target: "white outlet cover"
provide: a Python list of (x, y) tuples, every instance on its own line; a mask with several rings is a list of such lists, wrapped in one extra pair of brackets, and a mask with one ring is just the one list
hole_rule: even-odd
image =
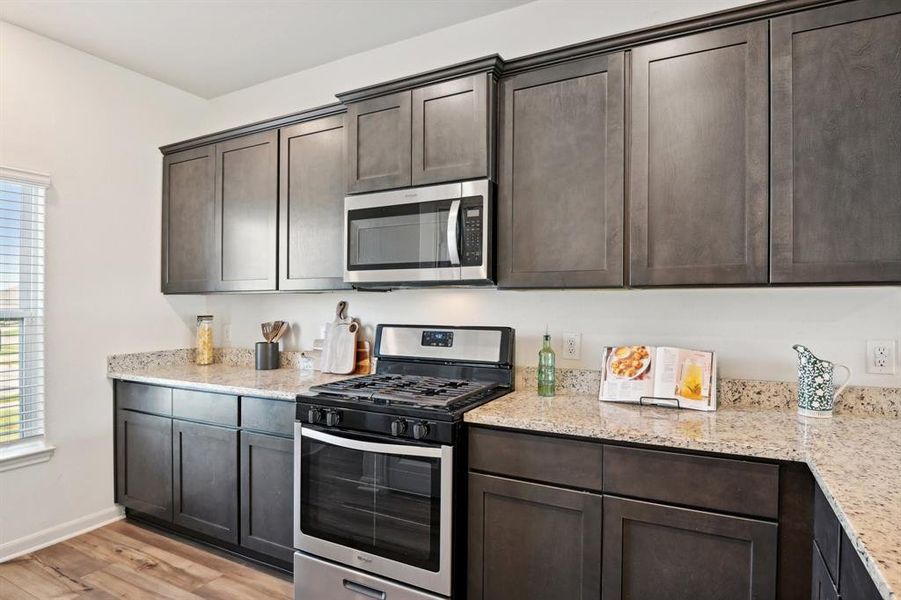
[(581, 333), (564, 333), (563, 338), (562, 357), (567, 360), (579, 360), (581, 355)]
[[(895, 374), (897, 361), (896, 346), (895, 340), (867, 340), (866, 367), (866, 372), (872, 374), (885, 374), (890, 375)], [(878, 363), (878, 358), (884, 354), (884, 366)]]

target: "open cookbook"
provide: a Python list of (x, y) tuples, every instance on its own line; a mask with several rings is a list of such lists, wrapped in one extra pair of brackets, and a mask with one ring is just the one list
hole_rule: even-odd
[(599, 397), (601, 401), (629, 402), (648, 404), (656, 404), (707, 411), (716, 410), (716, 356), (714, 352), (683, 349), (672, 347), (636, 346), (604, 347), (601, 382)]

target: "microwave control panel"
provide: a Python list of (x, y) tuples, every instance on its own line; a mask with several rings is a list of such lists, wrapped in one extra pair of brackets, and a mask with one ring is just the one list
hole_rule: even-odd
[(484, 210), (481, 198), (464, 199), (461, 205), (462, 219), (462, 237), (461, 260), (462, 266), (481, 266), (483, 261), (483, 234)]

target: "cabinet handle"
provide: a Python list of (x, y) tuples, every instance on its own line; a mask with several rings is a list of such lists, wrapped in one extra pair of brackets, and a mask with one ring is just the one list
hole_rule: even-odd
[(343, 580), (344, 587), (354, 593), (376, 600), (386, 600), (386, 593), (346, 579)]

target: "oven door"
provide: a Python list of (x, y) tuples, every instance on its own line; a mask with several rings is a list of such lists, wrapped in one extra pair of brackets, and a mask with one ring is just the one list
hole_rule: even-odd
[[(485, 208), (479, 212), (487, 222), (490, 182), (484, 180), (345, 197), (345, 214), (344, 281), (352, 283), (379, 283), (406, 284), (448, 282), (489, 279), (487, 266), (490, 255), (486, 250), (481, 253), (484, 264), (470, 265), (463, 255), (461, 228), (465, 211), (460, 207), (477, 205)], [(490, 228), (486, 222), (478, 242), (485, 249)]]
[(295, 428), (295, 548), (305, 552), (447, 596), (451, 593), (451, 545), (453, 449), (449, 446), (427, 446), (384, 441), (380, 438), (342, 432), (336, 434), (296, 423)]

